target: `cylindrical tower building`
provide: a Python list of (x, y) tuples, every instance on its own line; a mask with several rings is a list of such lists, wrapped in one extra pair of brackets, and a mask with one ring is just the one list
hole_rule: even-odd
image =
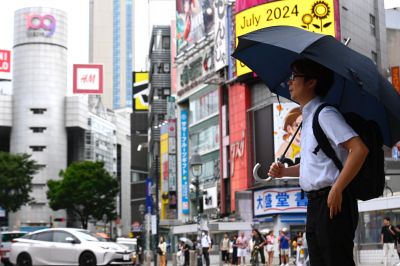
[(57, 9), (40, 7), (23, 8), (16, 11), (14, 20), (13, 99), (13, 122), (10, 147), (11, 153), (28, 153), (41, 164), (45, 166), (33, 179), (33, 189), (32, 196), (36, 201), (31, 205), (22, 207), (19, 212), (10, 214), (10, 226), (48, 226), (52, 218), (66, 217), (64, 211), (53, 212), (48, 205), (46, 195), (47, 188), (46, 183), (48, 179), (59, 179), (59, 171), (67, 167), (67, 134), (65, 126), (65, 98), (67, 86), (67, 18), (65, 12)]

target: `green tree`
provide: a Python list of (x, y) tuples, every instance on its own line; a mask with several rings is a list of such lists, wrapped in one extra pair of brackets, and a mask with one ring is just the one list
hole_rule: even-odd
[(118, 193), (119, 189), (118, 181), (109, 174), (104, 168), (104, 162), (98, 162), (84, 161), (82, 162), (76, 162), (72, 164), (64, 171), (60, 171), (61, 180), (50, 180), (47, 182), (48, 188), (47, 196), (50, 207), (54, 210), (65, 209), (77, 215), (81, 221), (82, 227), (86, 229), (90, 215), (99, 221), (106, 213), (109, 220), (115, 219), (116, 215), (115, 208), (115, 199)]
[(22, 206), (33, 201), (29, 194), (32, 190), (32, 181), (33, 177), (43, 166), (39, 165), (34, 159), (30, 159), (31, 155), (25, 154), (15, 154), (4, 152), (0, 152), (0, 206), (8, 212), (11, 211), (15, 212)]

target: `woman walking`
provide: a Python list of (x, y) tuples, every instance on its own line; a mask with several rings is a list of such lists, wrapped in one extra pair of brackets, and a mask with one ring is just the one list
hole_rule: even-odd
[(159, 244), (158, 245), (157, 252), (159, 256), (160, 266), (165, 266), (167, 265), (166, 260), (166, 252), (167, 246), (163, 236), (160, 236)]

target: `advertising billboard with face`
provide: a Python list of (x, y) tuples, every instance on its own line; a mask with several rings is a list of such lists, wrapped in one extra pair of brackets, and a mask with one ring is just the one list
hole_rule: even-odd
[[(300, 125), (302, 121), (302, 114), (299, 105), (295, 103), (274, 103), (273, 106), (274, 144), (274, 148), (275, 160), (281, 157), (285, 151), (292, 137), (297, 129)], [(300, 158), (300, 143), (301, 131), (299, 131), (285, 154), (284, 164), (286, 162), (289, 166), (299, 162)]]
[(206, 37), (208, 33), (212, 31), (214, 26), (214, 0), (176, 0), (176, 34), (177, 54), (180, 54), (184, 48), (189, 47), (193, 45), (198, 41), (204, 37)]

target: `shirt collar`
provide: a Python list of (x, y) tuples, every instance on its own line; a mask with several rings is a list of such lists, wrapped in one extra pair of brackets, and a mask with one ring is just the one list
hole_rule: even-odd
[(321, 98), (317, 96), (307, 103), (302, 109), (302, 115), (303, 119), (307, 119), (312, 113), (315, 108), (321, 103), (322, 103), (322, 99)]

